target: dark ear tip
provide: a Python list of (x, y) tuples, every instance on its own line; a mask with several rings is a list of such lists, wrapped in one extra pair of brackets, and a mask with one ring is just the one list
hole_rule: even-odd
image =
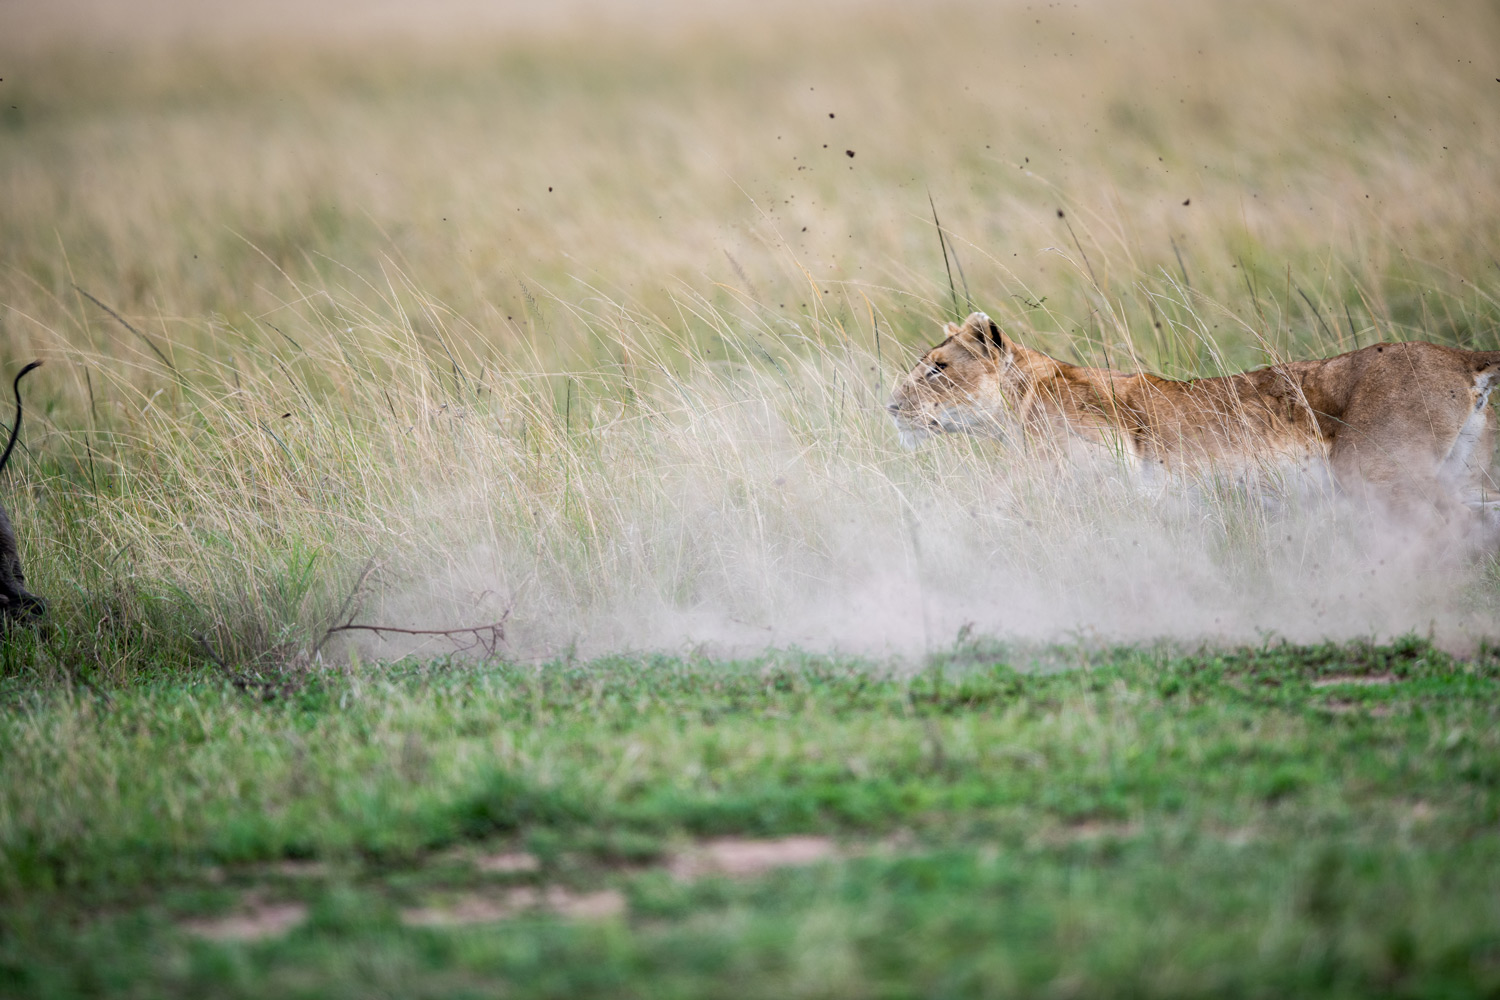
[(1004, 342), (1001, 329), (996, 322), (984, 314), (980, 312), (981, 324), (980, 331), (983, 337), (998, 348), (1003, 348)]

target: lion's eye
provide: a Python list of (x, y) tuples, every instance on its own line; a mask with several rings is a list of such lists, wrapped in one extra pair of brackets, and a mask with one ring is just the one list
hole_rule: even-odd
[(945, 362), (939, 361), (932, 363), (927, 373), (927, 378), (932, 379), (938, 377), (949, 365)]

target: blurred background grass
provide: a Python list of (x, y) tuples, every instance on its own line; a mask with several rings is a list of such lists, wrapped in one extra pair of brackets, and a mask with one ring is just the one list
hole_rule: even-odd
[[(290, 294), (283, 277), (382, 290), (392, 269), (482, 328), (475, 339), (503, 349), (549, 320), (544, 359), (568, 364), (592, 353), (574, 324), (536, 314), (542, 289), (577, 300), (584, 282), (608, 297), (669, 311), (672, 291), (723, 283), (796, 316), (812, 307), (800, 263), (839, 309), (869, 293), (923, 333), (950, 304), (927, 194), (951, 231), (971, 296), (992, 308), (1046, 295), (1059, 327), (1086, 326), (1093, 306), (1087, 269), (1110, 292), (1160, 273), (1241, 313), (1288, 312), (1287, 325), (1318, 327), (1289, 281), (1335, 313), (1439, 339), (1479, 337), (1465, 316), (1493, 285), (1500, 88), (1492, 73), (1500, 20), (1488, 4), (1327, 4), (950, 4), (919, 10), (879, 3), (767, 8), (662, 3), (628, 23), (555, 12), (540, 26), (509, 4), (491, 10), (489, 31), (467, 31), (461, 5), (383, 17), (356, 4), (319, 5), (226, 35), (198, 5), (159, 4), (158, 18), (106, 43), (102, 26), (69, 38), (59, 24), (71, 5), (14, 6), (3, 52), (4, 342), (14, 358), (118, 333), (68, 287), (75, 281), (163, 336), (190, 343), (207, 318), (272, 317)], [(72, 4), (94, 23), (113, 5)], [(1349, 324), (1323, 316), (1336, 341)]]

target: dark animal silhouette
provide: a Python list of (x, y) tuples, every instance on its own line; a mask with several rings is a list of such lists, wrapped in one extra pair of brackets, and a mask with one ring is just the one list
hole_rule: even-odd
[[(27, 590), (15, 534), (7, 512), (0, 505), (0, 624), (9, 621), (30, 622), (39, 620), (46, 615), (47, 603)], [(14, 379), (13, 386), (16, 402), (16, 416), (4, 452), (0, 454), (0, 473), (4, 470), (18, 439), (22, 418), (22, 404), (19, 389), (20, 380), (42, 362), (36, 361), (24, 366)]]

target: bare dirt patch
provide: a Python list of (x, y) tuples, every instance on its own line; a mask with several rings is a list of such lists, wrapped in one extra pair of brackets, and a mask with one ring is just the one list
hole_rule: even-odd
[(474, 861), (475, 868), (482, 872), (494, 874), (524, 873), (537, 871), (540, 867), (539, 861), (534, 855), (524, 852), (502, 852), (477, 857)]
[(1139, 835), (1141, 831), (1138, 825), (1130, 823), (1109, 822), (1097, 820), (1086, 820), (1082, 822), (1071, 824), (1064, 828), (1064, 834), (1067, 839), (1074, 841), (1091, 841), (1109, 838), (1127, 838)]
[(1322, 710), (1335, 715), (1364, 714), (1378, 718), (1383, 718), (1391, 716), (1394, 710), (1390, 705), (1353, 701), (1342, 699), (1330, 699), (1319, 706)]
[(1311, 681), (1312, 688), (1324, 688), (1338, 686), (1381, 686), (1395, 684), (1400, 680), (1391, 673), (1369, 675), (1330, 675)]
[(499, 893), (466, 895), (450, 901), (446, 905), (404, 909), (401, 914), (403, 924), (418, 927), (440, 927), (463, 926), (503, 921), (537, 905), (539, 895), (534, 888), (522, 887)]
[(1246, 826), (1227, 829), (1222, 834), (1223, 842), (1228, 846), (1237, 848), (1246, 846), (1258, 839), (1258, 832), (1254, 827)]
[(454, 927), (500, 922), (533, 911), (550, 911), (564, 917), (577, 920), (602, 920), (625, 913), (626, 901), (623, 895), (614, 889), (580, 893), (554, 886), (543, 891), (532, 887), (519, 887), (495, 893), (471, 893), (453, 899), (445, 904), (402, 910), (401, 921), (409, 927)]
[(180, 925), (186, 932), (205, 939), (222, 942), (252, 942), (280, 936), (305, 920), (307, 913), (305, 904), (291, 902), (271, 903), (247, 898), (245, 908), (240, 912), (222, 917), (187, 920)]
[(627, 904), (624, 896), (616, 890), (604, 890), (588, 893), (573, 893), (554, 887), (548, 889), (545, 898), (546, 907), (561, 915), (576, 920), (601, 920), (623, 914)]
[(703, 842), (673, 857), (669, 864), (669, 871), (678, 879), (689, 880), (709, 875), (726, 875), (732, 877), (750, 877), (776, 868), (807, 865), (831, 858), (836, 854), (835, 844), (828, 838), (813, 836), (791, 836), (771, 839), (722, 838)]
[(1410, 821), (1418, 823), (1425, 823), (1430, 821), (1436, 816), (1437, 812), (1428, 802), (1417, 800), (1411, 804), (1407, 812), (1407, 817)]

